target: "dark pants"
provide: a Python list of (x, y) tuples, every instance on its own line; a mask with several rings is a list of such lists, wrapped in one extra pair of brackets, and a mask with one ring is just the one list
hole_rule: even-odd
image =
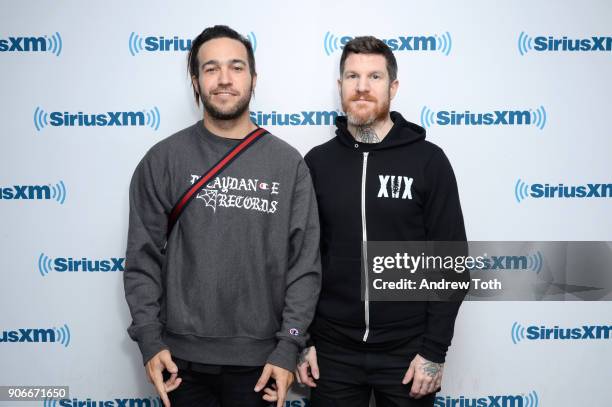
[[(271, 404), (262, 399), (263, 391), (257, 393), (253, 390), (262, 372), (263, 367), (223, 366), (202, 365), (173, 358), (179, 369), (178, 376), (183, 380), (178, 388), (168, 394), (172, 407), (266, 407)], [(164, 370), (164, 380), (169, 380), (170, 374)]]
[(371, 396), (374, 395), (376, 407), (433, 407), (435, 394), (431, 394), (418, 399), (410, 397), (411, 382), (404, 386), (401, 382), (415, 353), (408, 354), (402, 349), (386, 352), (374, 352), (358, 351), (335, 345), (328, 342), (317, 341), (316, 346), (320, 376), (316, 388), (312, 389), (311, 396), (312, 407), (368, 407)]

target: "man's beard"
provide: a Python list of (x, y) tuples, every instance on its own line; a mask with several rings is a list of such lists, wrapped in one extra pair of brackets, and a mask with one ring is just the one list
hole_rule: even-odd
[[(390, 108), (390, 91), (387, 100), (380, 105), (378, 103), (379, 100), (367, 94), (357, 94), (347, 101), (344, 101), (343, 95), (341, 95), (342, 105), (343, 110), (346, 114), (348, 123), (354, 126), (360, 127), (371, 126), (376, 122), (384, 119), (389, 114)], [(358, 101), (362, 96), (367, 101), (373, 102), (374, 105), (373, 109), (368, 109), (365, 113), (363, 109), (357, 109), (353, 110), (352, 105), (352, 101)]]
[[(200, 92), (200, 98), (204, 108), (211, 117), (218, 120), (233, 120), (239, 118), (248, 109), (250, 102), (252, 90), (252, 81), (249, 91), (245, 93), (245, 95), (237, 101), (233, 108), (229, 110), (220, 110), (211, 101), (212, 95), (202, 95)], [(220, 90), (218, 89), (214, 91)]]

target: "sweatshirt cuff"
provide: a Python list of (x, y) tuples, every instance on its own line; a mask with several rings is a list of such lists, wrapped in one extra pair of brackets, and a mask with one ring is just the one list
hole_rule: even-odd
[(268, 356), (267, 363), (283, 368), (293, 373), (297, 365), (298, 349), (298, 345), (292, 342), (286, 340), (280, 339), (274, 351)]
[(443, 347), (439, 344), (426, 338), (424, 338), (419, 354), (421, 356), (429, 361), (437, 363), (444, 363), (447, 351), (447, 347)]
[(150, 326), (142, 329), (138, 334), (138, 338), (137, 343), (143, 358), (143, 364), (146, 364), (151, 358), (164, 349), (168, 349), (168, 346), (161, 340), (161, 328), (158, 326)]

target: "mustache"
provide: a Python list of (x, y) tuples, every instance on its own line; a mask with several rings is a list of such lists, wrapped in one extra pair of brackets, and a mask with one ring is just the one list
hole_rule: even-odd
[(227, 87), (220, 87), (211, 91), (211, 94), (225, 93), (229, 93), (233, 95), (239, 95), (239, 92), (234, 89)]
[(377, 102), (377, 98), (374, 97), (369, 94), (364, 93), (360, 93), (353, 96), (348, 100), (353, 101), (358, 101), (363, 100), (371, 102)]

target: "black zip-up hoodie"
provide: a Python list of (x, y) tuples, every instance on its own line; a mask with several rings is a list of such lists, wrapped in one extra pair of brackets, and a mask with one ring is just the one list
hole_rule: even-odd
[(346, 117), (341, 116), (336, 119), (336, 137), (310, 151), (305, 158), (310, 169), (317, 197), (321, 228), (322, 287), (316, 315), (311, 329), (314, 342), (319, 338), (358, 350), (388, 350), (405, 345), (430, 361), (443, 363), (452, 338), (460, 302), (364, 302), (361, 298), (361, 241), (465, 241), (466, 236), (455, 177), (451, 165), (441, 148), (425, 140), (425, 129), (405, 120), (398, 112), (391, 112), (393, 127), (381, 143), (369, 144), (357, 142), (348, 131)]

